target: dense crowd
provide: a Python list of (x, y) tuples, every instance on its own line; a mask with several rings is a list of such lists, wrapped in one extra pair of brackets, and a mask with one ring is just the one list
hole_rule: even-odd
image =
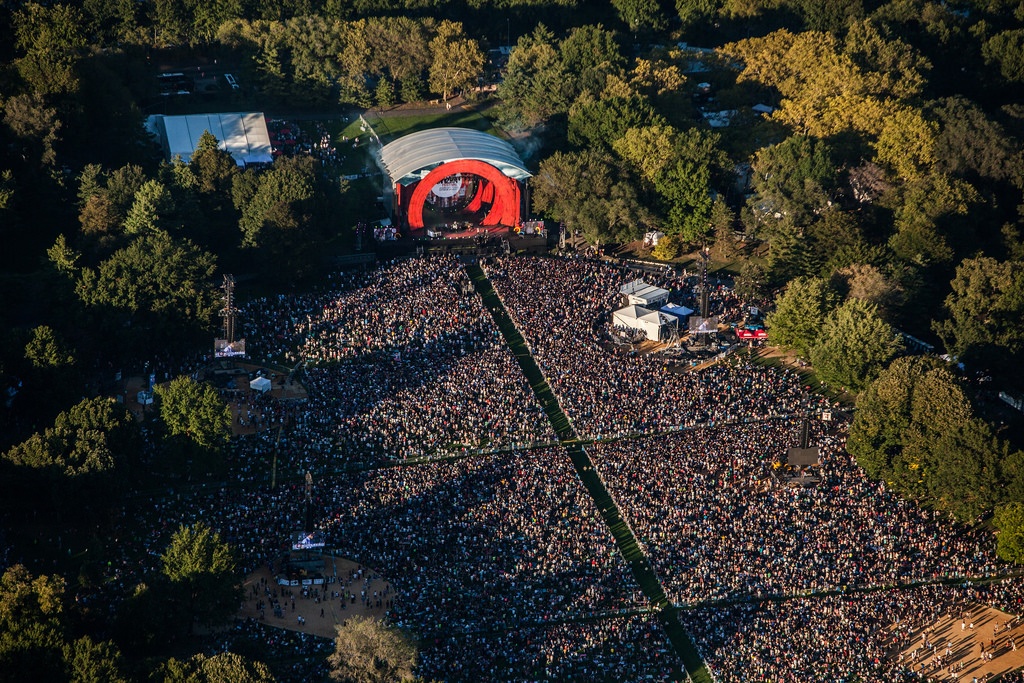
[(382, 568), (399, 595), (392, 618), (424, 636), (436, 632), (504, 629), (526, 621), (537, 621), (643, 605), (643, 597), (563, 448), (535, 449), (512, 458), (502, 455), (485, 455), (408, 467), (387, 468), (338, 481), (331, 487), (325, 509), (329, 542), (365, 565)]
[[(371, 271), (338, 274), (318, 293), (260, 299), (245, 308), (249, 350), (301, 367), (310, 398), (285, 404), (262, 398), (248, 407), (282, 428), (235, 438), (227, 457), (233, 485), (189, 491), (158, 499), (140, 499), (123, 514), (121, 539), (107, 549), (110, 596), (82, 598), (115, 608), (116, 599), (158, 570), (159, 554), (179, 524), (208, 523), (239, 549), (245, 573), (277, 560), (285, 540), (305, 523), (302, 474), (314, 471), (313, 518), (337, 552), (379, 572), (395, 591), (381, 602), (389, 620), (422, 638), (420, 676), (454, 681), (671, 680), (679, 668), (659, 622), (649, 616), (620, 616), (648, 604), (563, 447), (514, 448), (555, 437), (519, 367), (456, 258), (438, 257), (389, 263)], [(676, 372), (654, 357), (613, 353), (600, 344), (601, 318), (618, 305), (618, 286), (634, 277), (621, 268), (585, 261), (509, 257), (488, 264), (497, 290), (581, 435), (614, 436), (643, 432), (649, 435), (585, 447), (648, 558), (719, 683), (896, 679), (932, 670), (887, 656), (922, 635), (920, 629), (943, 610), (977, 601), (1024, 612), (1022, 583), (848, 593), (849, 589), (1001, 573), (989, 535), (953, 525), (868, 481), (844, 449), (845, 423), (811, 420), (811, 441), (821, 449), (816, 486), (789, 486), (783, 468), (787, 447), (797, 445), (800, 415), (832, 407), (791, 373), (733, 361), (698, 372)], [(319, 676), (330, 642), (303, 635), (275, 635), (249, 620), (223, 636), (222, 647), (269, 637), (269, 658), (292, 663), (277, 672), (283, 681)], [(656, 281), (685, 301), (691, 281), (666, 275)], [(409, 464), (408, 457), (461, 453), (464, 457)], [(723, 289), (715, 306), (733, 316), (730, 294)], [(277, 488), (267, 487), (271, 461), (278, 462)], [(767, 595), (812, 595), (777, 602), (764, 601)]]
[[(977, 665), (985, 644), (994, 659), (1010, 651), (1010, 639), (1024, 640), (1020, 619), (1001, 624), (1003, 631), (994, 632), (990, 623), (962, 632), (954, 627), (954, 635), (940, 638), (931, 632), (937, 620), (956, 620), (978, 609), (978, 605), (996, 605), (1016, 615), (1024, 611), (1024, 586), (1018, 578), (987, 585), (933, 586), (859, 594), (819, 596), (775, 602), (746, 603), (680, 612), (680, 620), (695, 639), (717, 683), (806, 683), (854, 680), (875, 681), (970, 681), (958, 673)], [(1020, 681), (1018, 674), (1001, 676), (1002, 683)]]
[(811, 441), (820, 450), (820, 482), (815, 486), (789, 486), (781, 474), (788, 447), (797, 445), (800, 421), (776, 420), (747, 425), (692, 430), (676, 434), (590, 446), (588, 450), (607, 486), (645, 547), (672, 600), (687, 603), (726, 598), (837, 589), (847, 586), (879, 586), (955, 577), (991, 575), (1007, 569), (995, 556), (990, 533), (969, 530), (896, 497), (880, 483), (870, 481), (845, 450), (844, 425), (812, 420)]
[[(601, 320), (610, 320), (610, 313), (621, 306), (619, 287), (636, 276), (620, 267), (582, 259), (554, 259), (503, 257), (487, 264), (487, 271), (508, 312), (517, 325), (565, 411), (582, 437), (614, 437), (637, 433), (666, 431), (701, 424), (758, 419), (828, 408), (827, 400), (806, 390), (796, 372), (769, 369), (742, 363), (721, 364), (698, 373), (674, 372), (659, 355), (610, 353), (600, 342)], [(668, 287), (687, 287), (687, 283), (668, 281)], [(717, 302), (718, 307), (733, 305), (724, 300)]]
[(557, 624), (519, 628), (499, 634), (473, 635), (426, 644), (420, 653), (419, 675), (426, 680), (474, 683), (529, 683), (535, 681), (641, 681), (664, 682), (681, 680), (675, 676), (682, 666), (668, 643), (663, 627), (653, 616), (608, 617), (599, 621)]
[(247, 306), (243, 314), (251, 330), (247, 342), (251, 351), (305, 367), (305, 382), (310, 395), (308, 413), (292, 432), (292, 439), (317, 445), (309, 456), (320, 459), (325, 442), (331, 444), (329, 460), (320, 463), (329, 468), (346, 462), (371, 463), (483, 448), (507, 448), (554, 440), (554, 434), (514, 357), (471, 284), (460, 261), (450, 255), (392, 262), (372, 271), (341, 273), (334, 277), (325, 291), (313, 294), (260, 299)]

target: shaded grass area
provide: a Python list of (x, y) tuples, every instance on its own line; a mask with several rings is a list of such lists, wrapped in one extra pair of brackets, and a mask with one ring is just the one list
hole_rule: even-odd
[(592, 497), (603, 519), (613, 534), (618, 548), (629, 565), (641, 589), (656, 610), (673, 646), (680, 655), (692, 680), (698, 683), (711, 683), (711, 678), (693, 642), (678, 621), (675, 608), (671, 606), (660, 582), (649, 561), (590, 460), (570, 421), (561, 408), (520, 333), (510, 318), (488, 279), (479, 266), (474, 264), (467, 267), (467, 272), (499, 327), (506, 342), (512, 350), (559, 438), (563, 442), (582, 482)]

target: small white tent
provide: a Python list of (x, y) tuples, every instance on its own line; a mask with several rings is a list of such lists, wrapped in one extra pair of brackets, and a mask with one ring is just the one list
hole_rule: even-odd
[(271, 386), (272, 384), (270, 379), (263, 377), (258, 377), (250, 382), (250, 390), (261, 393), (265, 393), (271, 390)]
[(635, 305), (629, 305), (612, 313), (612, 325), (642, 331), (648, 340), (660, 342), (670, 328), (677, 325), (677, 319), (670, 316)]
[(669, 291), (646, 283), (642, 280), (636, 280), (620, 287), (619, 293), (626, 297), (627, 303), (639, 306), (653, 306), (667, 301), (669, 295)]

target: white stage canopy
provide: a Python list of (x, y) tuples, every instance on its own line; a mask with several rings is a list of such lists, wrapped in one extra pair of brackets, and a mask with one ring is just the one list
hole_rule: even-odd
[(636, 305), (630, 305), (613, 312), (612, 325), (637, 330), (643, 332), (648, 340), (655, 341), (662, 341), (663, 331), (678, 325), (678, 320), (671, 316)]
[(667, 302), (670, 291), (645, 283), (641, 278), (620, 287), (619, 293), (625, 296), (629, 304), (640, 306), (651, 306), (663, 302)]
[(199, 114), (179, 116), (151, 116), (147, 121), (147, 128), (159, 138), (170, 160), (179, 155), (184, 162), (189, 162), (203, 132), (208, 131), (217, 138), (220, 148), (229, 152), (239, 166), (257, 163), (271, 163), (273, 159), (269, 134), (263, 113), (241, 113)]

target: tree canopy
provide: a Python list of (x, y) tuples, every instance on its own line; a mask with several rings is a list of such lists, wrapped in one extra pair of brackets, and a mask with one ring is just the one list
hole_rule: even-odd
[(383, 683), (412, 680), (417, 655), (415, 646), (396, 628), (386, 626), (376, 619), (358, 615), (347, 619), (343, 624), (338, 626), (335, 641), (335, 649), (328, 659), (331, 679), (343, 683)]
[(179, 376), (166, 385), (157, 385), (155, 392), (158, 398), (160, 415), (169, 433), (175, 436), (185, 436), (202, 449), (211, 449), (225, 444), (231, 436), (232, 415), (230, 408), (213, 387), (208, 384), (198, 382), (186, 376)]

